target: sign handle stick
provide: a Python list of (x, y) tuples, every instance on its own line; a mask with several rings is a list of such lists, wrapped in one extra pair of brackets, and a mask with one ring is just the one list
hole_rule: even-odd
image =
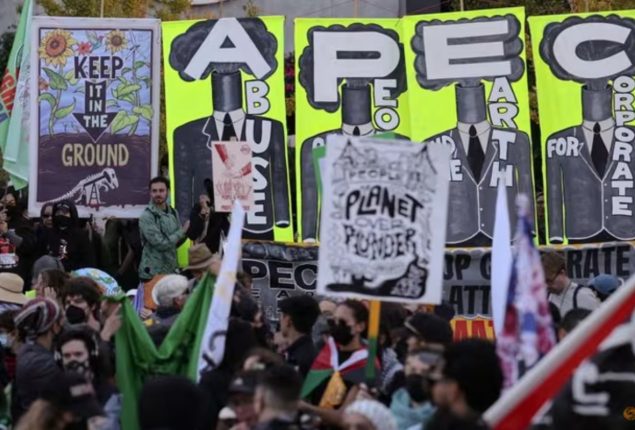
[(376, 378), (376, 374), (375, 363), (377, 354), (381, 307), (381, 302), (377, 300), (371, 300), (369, 303), (368, 337), (368, 356), (365, 371), (365, 376), (368, 386), (373, 385)]
[(463, 11), (464, 11), (464, 0), (460, 0), (460, 10)]
[(101, 0), (100, 3), (100, 18), (103, 18), (104, 14), (104, 0)]

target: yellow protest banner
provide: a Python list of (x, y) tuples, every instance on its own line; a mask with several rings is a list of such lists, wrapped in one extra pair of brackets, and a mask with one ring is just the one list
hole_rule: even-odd
[(547, 239), (548, 243), (585, 243), (635, 239), (635, 191), (633, 177), (635, 170), (635, 159), (632, 154), (635, 135), (633, 101), (635, 97), (635, 72), (633, 35), (635, 31), (635, 10), (627, 11), (572, 15), (554, 15), (529, 18), (536, 77), (541, 134)]
[(515, 199), (519, 193), (526, 193), (532, 202), (531, 209), (532, 215), (534, 196), (529, 107), (524, 36), (525, 8), (507, 8), (412, 16), (401, 19), (401, 32), (406, 52), (410, 133), (413, 141), (441, 142), (452, 146), (453, 152), (450, 164), (450, 188), (446, 242), (448, 246), (491, 246), (498, 184), (503, 183), (506, 188), (510, 218), (513, 226), (516, 218)]
[(319, 170), (319, 156), (314, 156), (314, 152), (324, 147), (328, 133), (352, 136), (369, 136), (389, 132), (396, 138), (405, 139), (409, 134), (408, 118), (404, 110), (408, 106), (405, 98), (406, 84), (404, 56), (404, 45), (400, 38), (397, 19), (358, 19), (354, 18), (322, 19), (301, 18), (295, 20), (296, 92), (296, 191), (298, 206), (298, 220), (299, 242), (314, 242), (318, 240), (320, 205), (316, 174)]
[(172, 197), (181, 219), (189, 219), (191, 208), (198, 202), (201, 195), (213, 196), (212, 167), (212, 141), (246, 141), (251, 148), (254, 203), (247, 215), (242, 237), (266, 240), (293, 241), (287, 155), (284, 80), (284, 17), (261, 17), (256, 18), (224, 18), (215, 20), (163, 22), (162, 26), (166, 105), (166, 129), (172, 184)]

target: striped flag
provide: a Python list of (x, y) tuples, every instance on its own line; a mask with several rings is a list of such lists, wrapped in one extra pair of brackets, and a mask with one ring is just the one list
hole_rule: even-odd
[(534, 245), (531, 230), (531, 225), (528, 213), (529, 203), (526, 196), (520, 195), (517, 200), (519, 214), (517, 227), (515, 249), (505, 311), (503, 328), (496, 345), (504, 376), (504, 388), (507, 389), (514, 385), (527, 370), (531, 368), (552, 349), (556, 342), (549, 310), (545, 280), (539, 253)]
[[(613, 348), (607, 337), (620, 334), (617, 329), (621, 329), (625, 320), (632, 315), (635, 308), (635, 276), (633, 276), (589, 316), (585, 319), (517, 383), (500, 398), (482, 417), (495, 430), (511, 430), (527, 428), (536, 414), (548, 400), (555, 396), (583, 362), (594, 354), (605, 339), (607, 340), (601, 349)], [(633, 326), (631, 325), (626, 333), (631, 343), (633, 338)], [(624, 418), (631, 417), (630, 409), (624, 408)], [(616, 427), (598, 425), (591, 428), (614, 428)], [(600, 373), (595, 373), (595, 380), (599, 382)], [(595, 395), (589, 398), (594, 401), (599, 397)], [(606, 396), (610, 396), (615, 393), (607, 392)], [(635, 377), (629, 379), (635, 382)]]

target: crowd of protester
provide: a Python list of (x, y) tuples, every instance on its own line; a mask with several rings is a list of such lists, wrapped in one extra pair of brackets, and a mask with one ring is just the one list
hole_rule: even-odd
[[(147, 378), (139, 399), (139, 425), (142, 430), (177, 429), (297, 429), (342, 428), (360, 430), (425, 429), (487, 429), (480, 416), (501, 396), (503, 377), (493, 342), (476, 339), (454, 341), (451, 323), (454, 313), (451, 305), (429, 306), (383, 303), (374, 378), (368, 379), (368, 307), (363, 301), (299, 295), (280, 300), (277, 324), (266, 320), (258, 302), (250, 294), (251, 283), (248, 274), (240, 273), (235, 288), (222, 363), (203, 374), (199, 383), (172, 374)], [(122, 325), (121, 304), (103, 299), (110, 292), (94, 279), (74, 273), (79, 269), (90, 267), (109, 273), (132, 300), (144, 297), (138, 313), (156, 346), (161, 344), (205, 272), (218, 273), (220, 265), (219, 248), (230, 224), (226, 215), (214, 213), (210, 194), (201, 196), (184, 225), (168, 203), (169, 182), (160, 176), (150, 181), (150, 203), (138, 221), (80, 219), (72, 201), (44, 205), (39, 219), (28, 219), (23, 197), (9, 189), (3, 196), (0, 208), (0, 382), (5, 389), (0, 397), (0, 428), (31, 429), (119, 429), (123, 400), (116, 384), (114, 336)], [(555, 252), (542, 256), (555, 330), (561, 339), (620, 285), (614, 277), (602, 274), (587, 286), (578, 286), (568, 278), (564, 259)], [(193, 241), (186, 270), (178, 269), (175, 249), (188, 238)]]

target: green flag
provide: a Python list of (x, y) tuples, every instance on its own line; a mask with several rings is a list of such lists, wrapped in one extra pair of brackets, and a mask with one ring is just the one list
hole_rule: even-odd
[(28, 115), (29, 101), (27, 95), (29, 76), (30, 28), (33, 7), (32, 0), (25, 0), (6, 69), (1, 79), (0, 90), (0, 146), (4, 160), (4, 168), (11, 176), (12, 183), (17, 190), (26, 186), (28, 175), (28, 129), (30, 125)]
[(201, 343), (211, 303), (215, 281), (214, 276), (206, 275), (197, 286), (158, 350), (153, 343), (145, 327), (135, 312), (129, 301), (124, 297), (118, 297), (118, 301), (122, 302), (122, 326), (115, 336), (116, 360), (116, 374), (117, 384), (123, 397), (122, 426), (124, 430), (138, 430), (138, 411), (137, 407), (139, 395), (144, 382), (149, 376), (166, 374), (173, 375), (184, 375), (195, 381)]

